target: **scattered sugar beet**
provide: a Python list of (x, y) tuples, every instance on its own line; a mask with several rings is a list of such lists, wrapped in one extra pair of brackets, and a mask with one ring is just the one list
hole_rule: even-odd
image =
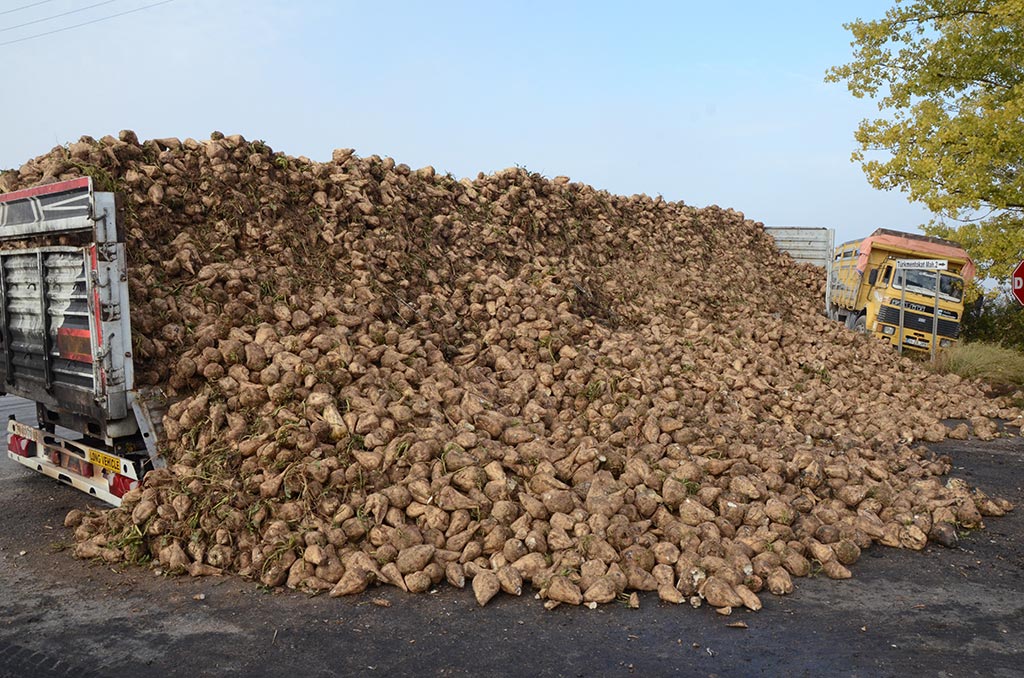
[(918, 444), (946, 437), (945, 418), (966, 418), (981, 438), (996, 435), (993, 417), (1020, 422), (1021, 413), (955, 376), (937, 376), (820, 316), (823, 274), (778, 253), (760, 225), (729, 209), (696, 208), (643, 195), (624, 197), (515, 168), (466, 180), (340, 149), (324, 164), (273, 152), (265, 143), (216, 133), (207, 141), (160, 139), (140, 143), (131, 131), (117, 137), (83, 138), (0, 176), (3, 192), (90, 173), (100, 189), (124, 194), (137, 373), (140, 383), (161, 386), (173, 401), (165, 419), (167, 469), (156, 471), (115, 510), (69, 514), (78, 557), (150, 563), (166, 572), (202, 575), (229, 572), (269, 585), (348, 596), (382, 584), (413, 592), (470, 584), (478, 604), (532, 587), (549, 605), (635, 600), (636, 591), (654, 591), (666, 602), (758, 610), (762, 593), (789, 594), (796, 576), (849, 577), (862, 551), (875, 543), (920, 550), (930, 538), (952, 544), (956, 526), (972, 528), (1012, 506), (943, 476), (951, 466)]

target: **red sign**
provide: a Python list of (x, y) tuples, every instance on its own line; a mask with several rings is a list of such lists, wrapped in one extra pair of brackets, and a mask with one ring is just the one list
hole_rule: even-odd
[(1012, 293), (1019, 303), (1024, 304), (1024, 260), (1018, 264), (1011, 277), (1011, 283)]

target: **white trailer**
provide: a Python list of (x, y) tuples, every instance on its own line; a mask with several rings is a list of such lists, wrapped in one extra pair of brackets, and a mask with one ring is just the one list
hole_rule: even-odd
[[(834, 229), (819, 227), (765, 227), (765, 231), (775, 239), (776, 245), (780, 251), (788, 253), (796, 261), (802, 263), (808, 263), (825, 269), (826, 279), (830, 283), (831, 279), (834, 244)], [(824, 314), (828, 314), (830, 306), (830, 292), (831, 284), (827, 284), (825, 288), (825, 299)]]

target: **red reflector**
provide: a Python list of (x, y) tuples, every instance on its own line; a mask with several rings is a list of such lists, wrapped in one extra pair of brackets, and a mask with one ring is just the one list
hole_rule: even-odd
[(93, 360), (91, 353), (90, 334), (88, 329), (81, 329), (60, 327), (57, 331), (56, 346), (61, 357), (70, 360), (92, 364)]
[(138, 487), (139, 482), (120, 474), (112, 474), (109, 479), (109, 489), (111, 493), (120, 498), (129, 491)]
[(84, 477), (93, 477), (93, 465), (75, 456), (65, 453), (60, 453), (60, 465), (68, 470)]
[(34, 442), (17, 434), (10, 434), (8, 441), (8, 449), (16, 455), (24, 457), (29, 457), (34, 456)]

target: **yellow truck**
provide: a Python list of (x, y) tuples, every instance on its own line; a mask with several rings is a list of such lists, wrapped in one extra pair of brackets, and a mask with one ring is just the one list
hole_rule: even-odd
[(829, 276), (829, 317), (846, 324), (848, 328), (869, 333), (903, 350), (932, 352), (934, 335), (940, 349), (951, 345), (958, 339), (964, 308), (963, 297), (965, 284), (973, 278), (976, 266), (963, 248), (956, 243), (938, 238), (884, 229), (879, 229), (866, 238), (847, 242), (836, 247)]

